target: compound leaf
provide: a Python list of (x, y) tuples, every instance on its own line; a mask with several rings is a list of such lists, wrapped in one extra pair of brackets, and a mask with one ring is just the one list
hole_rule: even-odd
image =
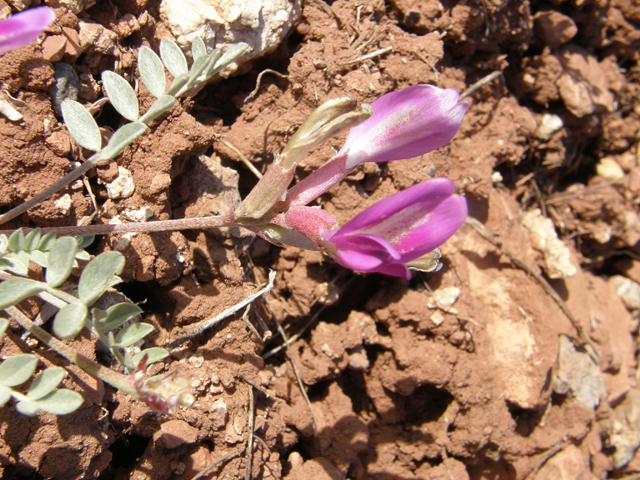
[(8, 250), (13, 253), (16, 253), (25, 249), (25, 237), (22, 228), (12, 233), (8, 240)]
[(28, 233), (25, 237), (25, 251), (31, 251), (37, 249), (41, 236), (41, 231), (37, 228)]

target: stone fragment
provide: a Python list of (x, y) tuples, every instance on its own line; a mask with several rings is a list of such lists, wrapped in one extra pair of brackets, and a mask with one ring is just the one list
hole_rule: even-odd
[(49, 149), (56, 155), (60, 157), (66, 157), (70, 152), (71, 148), (70, 137), (69, 133), (65, 130), (60, 130), (53, 132), (50, 136), (46, 138), (45, 143)]
[(605, 384), (599, 366), (587, 352), (577, 350), (570, 338), (565, 335), (560, 335), (560, 343), (558, 357), (558, 367), (552, 382), (552, 388), (554, 392), (563, 395), (569, 394), (593, 410), (600, 404), (600, 399), (605, 393)]
[(61, 115), (60, 104), (66, 99), (77, 100), (79, 84), (79, 79), (75, 71), (71, 65), (59, 62), (54, 64), (54, 78), (55, 82), (48, 88), (47, 92), (51, 99), (54, 110), (58, 115)]
[(166, 448), (171, 449), (175, 448), (186, 443), (192, 444), (197, 440), (198, 430), (182, 420), (171, 420), (161, 425), (161, 438)]
[(547, 461), (538, 472), (536, 478), (538, 480), (590, 480), (594, 478), (591, 474), (591, 471), (588, 458), (579, 448), (574, 445), (570, 444)]
[(625, 177), (625, 172), (616, 160), (611, 157), (605, 157), (600, 160), (596, 166), (596, 173), (601, 176), (609, 180), (619, 180)]
[(558, 56), (563, 66), (563, 73), (556, 82), (560, 96), (567, 109), (576, 117), (581, 118), (588, 115), (605, 111), (609, 112), (613, 111), (614, 96), (610, 91), (606, 74), (594, 56), (582, 48), (571, 44), (560, 49)]
[(621, 273), (626, 277), (640, 284), (640, 261), (632, 259), (627, 257), (620, 260), (614, 263), (613, 265), (616, 270)]
[(78, 33), (75, 29), (64, 27), (62, 29), (63, 34), (66, 38), (65, 50), (65, 54), (74, 59), (76, 59), (82, 52)]
[(122, 217), (131, 222), (145, 222), (153, 217), (154, 213), (152, 209), (148, 206), (138, 208), (137, 210), (125, 210), (121, 215)]
[(43, 58), (48, 61), (53, 62), (57, 62), (61, 60), (64, 56), (67, 43), (67, 37), (64, 35), (52, 35), (54, 36), (49, 36), (43, 41), (42, 46), (42, 50)]
[(557, 132), (565, 125), (562, 120), (559, 116), (554, 114), (544, 113), (542, 117), (541, 121), (535, 133), (535, 137), (543, 141), (547, 141)]
[(202, 355), (194, 355), (189, 358), (188, 362), (191, 366), (195, 368), (199, 368), (203, 366), (204, 362), (204, 359)]
[(161, 20), (187, 55), (190, 55), (191, 43), (195, 37), (201, 37), (210, 52), (215, 48), (221, 49), (223, 53), (233, 45), (242, 42), (247, 43), (252, 49), (223, 71), (222, 75), (227, 76), (235, 71), (239, 65), (252, 59), (260, 57), (275, 50), (285, 37), (293, 25), (297, 23), (301, 14), (301, 0), (223, 0), (162, 0), (159, 7)]
[(616, 449), (613, 453), (614, 467), (621, 468), (627, 464), (633, 457), (640, 444), (640, 392), (637, 390), (632, 390), (627, 393), (624, 399), (614, 410), (614, 414), (609, 429), (609, 442)]
[(209, 409), (209, 418), (212, 422), (215, 429), (219, 429), (225, 426), (228, 418), (228, 411), (227, 406), (225, 402), (221, 397), (213, 403)]
[(461, 292), (459, 288), (455, 287), (445, 287), (434, 292), (430, 299), (429, 298), (428, 308), (433, 309), (438, 308), (446, 312), (454, 312), (453, 307), (459, 296)]
[(553, 49), (557, 48), (571, 40), (577, 34), (578, 30), (576, 24), (571, 18), (556, 11), (545, 11), (536, 13), (534, 17), (535, 25), (535, 30), (539, 38), (543, 40), (549, 47)]
[(118, 38), (117, 34), (97, 23), (79, 20), (79, 37), (80, 47), (83, 52), (96, 52), (102, 54), (108, 54), (112, 55), (116, 53), (116, 49)]
[(616, 275), (609, 278), (608, 282), (622, 299), (627, 309), (632, 310), (640, 309), (640, 285), (632, 280), (619, 275)]
[(118, 169), (118, 177), (113, 181), (107, 185), (107, 193), (109, 198), (114, 200), (117, 199), (125, 199), (130, 197), (135, 192), (135, 187), (131, 173), (126, 169), (119, 166)]
[(577, 273), (577, 269), (571, 260), (571, 253), (569, 249), (558, 237), (553, 224), (551, 220), (543, 216), (539, 208), (525, 213), (522, 219), (522, 224), (529, 232), (534, 248), (542, 253), (544, 257), (544, 261), (545, 271), (550, 278), (554, 279), (571, 277)]
[(69, 194), (65, 194), (55, 203), (56, 207), (60, 210), (61, 214), (65, 216), (69, 215), (71, 208), (72, 203), (71, 198)]
[(140, 26), (135, 16), (129, 13), (128, 13), (119, 18), (114, 28), (114, 32), (118, 35), (123, 38), (127, 38), (128, 37), (140, 29)]

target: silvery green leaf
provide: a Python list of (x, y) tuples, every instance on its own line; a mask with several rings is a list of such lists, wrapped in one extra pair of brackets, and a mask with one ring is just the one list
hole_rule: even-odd
[(49, 251), (52, 247), (56, 239), (56, 233), (54, 232), (49, 232), (42, 236), (41, 238), (38, 246), (38, 250), (43, 251)]
[(138, 67), (140, 71), (140, 75), (145, 86), (150, 93), (157, 98), (160, 98), (165, 93), (166, 87), (166, 82), (163, 64), (157, 54), (147, 47), (143, 47), (139, 50), (138, 61)]
[(73, 339), (81, 331), (84, 326), (84, 321), (88, 313), (86, 305), (79, 303), (73, 303), (66, 305), (59, 310), (54, 319), (53, 330), (57, 337), (64, 340)]
[(110, 71), (104, 71), (102, 74), (102, 81), (108, 97), (115, 109), (125, 118), (133, 122), (137, 121), (139, 109), (138, 102), (135, 92), (129, 83), (122, 76)]
[(77, 245), (78, 243), (77, 248), (79, 249), (83, 249), (87, 247), (92, 244), (95, 239), (95, 235), (85, 235), (83, 236), (76, 237)]
[(72, 271), (74, 258), (77, 246), (76, 238), (64, 236), (57, 239), (54, 244), (49, 253), (48, 260), (48, 266), (46, 270), (45, 277), (46, 282), (52, 287), (56, 287), (62, 284), (68, 277)]
[(31, 251), (37, 249), (41, 236), (40, 230), (37, 228), (28, 233), (25, 237), (25, 251)]
[(169, 110), (173, 105), (175, 101), (175, 97), (168, 95), (163, 95), (158, 98), (145, 114), (140, 118), (140, 122), (145, 124), (149, 124), (152, 120), (156, 118), (163, 113)]
[(38, 402), (32, 401), (23, 401), (16, 404), (16, 410), (20, 413), (27, 416), (35, 416), (40, 410)]
[(199, 37), (195, 37), (192, 43), (191, 50), (192, 56), (194, 61), (200, 57), (207, 56), (207, 51), (206, 46), (203, 40)]
[(77, 260), (84, 261), (88, 261), (90, 260), (90, 256), (86, 251), (82, 250), (77, 250), (75, 254), (75, 259)]
[[(26, 254), (23, 252), (13, 253), (11, 258), (4, 257), (0, 259), (0, 267), (4, 270), (8, 270), (13, 273), (20, 276), (27, 276), (28, 272), (28, 261), (29, 263), (28, 255), (25, 260)], [(0, 298), (0, 304), (2, 304), (2, 300)]]
[(123, 328), (117, 335), (115, 339), (116, 346), (124, 347), (128, 347), (142, 339), (155, 329), (152, 325), (144, 323), (134, 323)]
[(11, 234), (8, 240), (8, 251), (13, 252), (23, 251), (25, 248), (25, 238), (22, 229), (20, 229)]
[(107, 145), (103, 150), (101, 154), (101, 157), (106, 160), (112, 159), (122, 152), (126, 147), (130, 145), (146, 131), (147, 126), (139, 122), (132, 122), (121, 127), (113, 134)]
[(118, 276), (123, 270), (125, 263), (124, 257), (121, 253), (112, 251), (100, 254), (87, 264), (82, 273), (78, 285), (78, 294), (80, 299), (85, 305), (89, 306), (95, 302), (109, 288), (121, 282)]
[[(66, 389), (59, 389), (34, 402), (28, 402), (31, 403), (35, 403), (40, 410), (57, 415), (65, 415), (73, 412), (79, 408), (84, 401), (83, 397), (77, 392)], [(20, 403), (15, 407), (19, 410)]]
[(65, 99), (61, 105), (61, 109), (64, 122), (70, 134), (77, 143), (82, 147), (95, 152), (100, 151), (102, 144), (102, 139), (99, 128), (93, 117), (86, 108), (79, 103), (70, 99)]
[(20, 354), (8, 358), (0, 364), (0, 385), (7, 387), (12, 387), (20, 385), (30, 379), (34, 372), (38, 362), (36, 355), (26, 354)]
[(1, 386), (0, 387), (0, 408), (6, 404), (8, 402), (11, 397), (11, 390), (8, 388)]
[(234, 45), (228, 50), (224, 54), (220, 59), (215, 65), (211, 72), (209, 72), (209, 76), (213, 75), (217, 73), (226, 67), (231, 63), (236, 60), (242, 55), (246, 52), (251, 50), (251, 48), (248, 44), (241, 42), (241, 43)]
[(138, 306), (128, 303), (120, 303), (110, 307), (106, 312), (106, 317), (96, 323), (97, 328), (102, 331), (111, 330), (118, 327), (139, 315), (142, 311)]
[(30, 386), (27, 396), (32, 401), (40, 399), (52, 392), (63, 380), (66, 374), (65, 370), (60, 367), (49, 367), (39, 374)]
[(214, 49), (211, 54), (208, 56), (206, 65), (202, 75), (198, 79), (199, 82), (206, 81), (210, 76), (211, 78), (212, 72), (215, 67), (216, 62), (217, 62), (221, 55), (221, 51), (218, 49)]
[(27, 279), (18, 278), (6, 280), (0, 284), (0, 310), (5, 309), (20, 302), (29, 297), (37, 294), (44, 290), (45, 290), (45, 285), (33, 280)]
[(33, 250), (27, 254), (30, 261), (46, 269), (48, 265), (48, 253), (43, 252), (39, 250)]
[(147, 365), (157, 362), (169, 356), (169, 352), (162, 348), (157, 347), (154, 347), (143, 350), (135, 356), (132, 360), (132, 368), (136, 369), (145, 353), (147, 356)]
[(189, 76), (188, 73), (183, 74), (183, 75), (176, 77), (170, 86), (168, 92), (167, 90), (167, 95), (175, 96), (189, 80)]
[(0, 318), (0, 337), (2, 337), (2, 336), (6, 330), (9, 324), (9, 322), (8, 320), (4, 318)]
[(0, 255), (4, 254), (6, 251), (8, 247), (8, 240), (6, 236), (7, 235), (2, 234), (1, 236), (0, 234)]
[(184, 75), (188, 73), (188, 67), (186, 59), (180, 47), (174, 42), (171, 40), (165, 39), (160, 42), (160, 55), (167, 69), (174, 78)]

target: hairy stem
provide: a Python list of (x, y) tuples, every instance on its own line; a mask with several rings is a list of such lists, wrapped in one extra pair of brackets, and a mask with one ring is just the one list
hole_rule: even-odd
[[(40, 229), (43, 234), (54, 231), (59, 235), (71, 235), (75, 236), (84, 235), (101, 235), (108, 234), (141, 233), (198, 229), (203, 229), (219, 227), (235, 227), (243, 226), (236, 223), (229, 223), (227, 216), (212, 216), (208, 217), (201, 217), (148, 222), (117, 224), (78, 226), (44, 228)], [(10, 235), (14, 230), (0, 231), (0, 234)], [(26, 234), (32, 229), (23, 229)]]
[(11, 315), (14, 320), (39, 340), (68, 360), (78, 366), (91, 375), (109, 384), (118, 389), (138, 398), (138, 392), (130, 385), (126, 376), (101, 365), (75, 351), (36, 325), (25, 315), (15, 307), (10, 307), (5, 310)]

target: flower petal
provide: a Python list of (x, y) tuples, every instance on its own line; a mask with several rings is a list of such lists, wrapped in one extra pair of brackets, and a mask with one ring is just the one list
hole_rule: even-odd
[(373, 115), (365, 122), (351, 130), (344, 145), (339, 153), (349, 153), (346, 166), (349, 170), (361, 163), (388, 161), (415, 157), (437, 149), (449, 142), (457, 133), (468, 107), (468, 102), (458, 102), (459, 94), (455, 89), (442, 89), (429, 85), (418, 85), (401, 90), (388, 93), (372, 103)]
[(50, 24), (56, 17), (54, 10), (48, 7), (37, 7), (14, 15), (0, 22), (0, 54), (25, 45), (36, 39)]
[(334, 257), (338, 263), (346, 267), (354, 270), (366, 272), (373, 271), (386, 263), (400, 260), (400, 257), (393, 247), (382, 238), (371, 235), (357, 235), (349, 237), (343, 238), (338, 242), (328, 241), (334, 244), (335, 250)]

